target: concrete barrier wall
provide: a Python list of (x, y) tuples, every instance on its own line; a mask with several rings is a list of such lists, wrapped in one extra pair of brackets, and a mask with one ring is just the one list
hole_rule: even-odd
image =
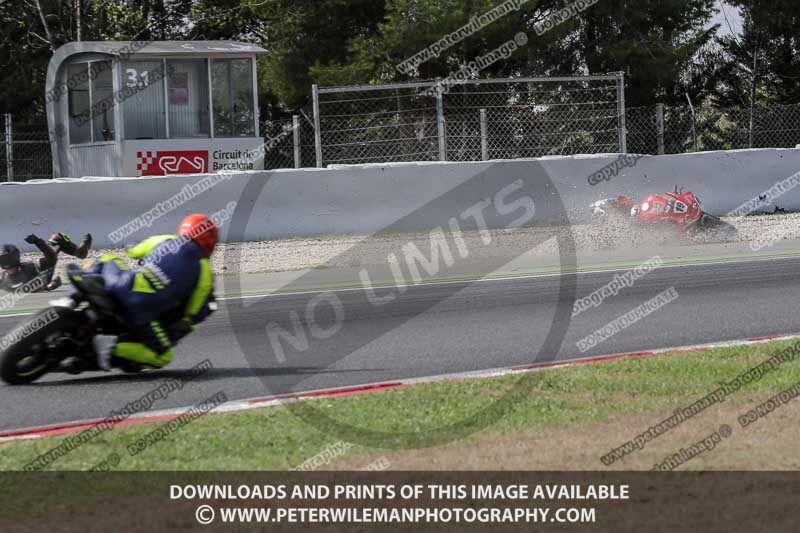
[[(557, 190), (574, 224), (588, 221), (588, 206), (597, 199), (624, 194), (639, 198), (646, 193), (672, 190), (677, 185), (697, 193), (709, 213), (725, 214), (800, 170), (800, 150), (778, 149), (702, 153), (667, 156), (644, 156), (633, 165), (592, 187), (587, 178), (619, 158), (615, 154), (465, 163), (407, 163), (346, 166), (318, 169), (243, 172), (224, 177), (212, 188), (194, 196), (118, 243), (112, 242), (109, 233), (208, 176), (175, 176), (163, 178), (88, 178), (0, 184), (0, 242), (15, 242), (24, 250), (31, 250), (21, 239), (31, 231), (42, 236), (61, 230), (78, 237), (87, 231), (95, 235), (95, 247), (109, 247), (134, 242), (152, 234), (173, 232), (179, 220), (188, 213), (218, 211), (234, 200), (250, 212), (246, 228), (234, 235), (227, 235), (228, 240), (257, 240), (296, 236), (366, 234), (376, 231), (422, 231), (442, 224), (442, 214), (455, 214), (483, 198), (490, 197), (513, 177), (536, 182), (550, 181), (554, 186), (539, 193), (535, 223), (553, 223), (553, 212), (541, 205)], [(783, 194), (775, 203), (786, 210), (800, 210), (800, 187)]]

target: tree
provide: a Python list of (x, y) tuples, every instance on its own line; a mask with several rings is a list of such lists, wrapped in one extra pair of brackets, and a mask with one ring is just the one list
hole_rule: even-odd
[[(0, 4), (0, 82), (0, 111), (8, 112), (26, 109), (33, 113), (44, 113), (44, 107), (37, 96), (43, 94), (47, 63), (54, 49), (60, 44), (59, 35), (69, 27), (70, 11), (64, 12), (66, 5), (62, 2), (43, 0), (27, 0), (18, 3), (6, 2)], [(58, 12), (63, 15), (59, 21)]]
[[(270, 52), (259, 59), (259, 76), (262, 107), (262, 116), (276, 118), (309, 103), (311, 92), (311, 84), (327, 78), (319, 73), (331, 65), (349, 65), (343, 70), (358, 71), (356, 64), (348, 61), (359, 39), (375, 34), (384, 15), (383, 2), (373, 0), (280, 0), (241, 2), (237, 0), (200, 0), (192, 10), (192, 20), (196, 33), (207, 39), (236, 39), (256, 43)], [(360, 78), (343, 76), (350, 81)]]
[(715, 92), (716, 101), (719, 105), (747, 107), (752, 103), (778, 103), (789, 104), (800, 103), (800, 34), (796, 33), (800, 21), (800, 4), (790, 0), (736, 0), (731, 3), (740, 10), (743, 22), (742, 35), (729, 35), (717, 40), (721, 46), (719, 84)]
[(685, 92), (697, 102), (714, 87), (716, 80), (708, 75), (711, 56), (708, 50), (718, 26), (709, 27), (715, 0), (609, 0), (600, 2), (582, 14), (581, 47), (588, 73), (601, 73), (623, 70), (626, 74), (626, 102), (629, 107), (649, 105), (659, 102), (670, 104), (682, 104), (686, 102)]
[(18, 121), (31, 114), (40, 122), (44, 117), (44, 105), (43, 98), (47, 67), (53, 51), (65, 43), (78, 40), (177, 39), (192, 38), (191, 28), (185, 23), (191, 12), (193, 0), (23, 0), (19, 2), (0, 2), (0, 65), (2, 69), (0, 89), (0, 112), (15, 112)]
[(507, 14), (445, 49), (436, 57), (431, 57), (410, 72), (397, 69), (398, 65), (450, 34), (469, 24), (471, 19), (489, 12), (502, 3), (492, 0), (386, 0), (386, 15), (378, 27), (379, 31), (351, 42), (346, 62), (334, 63), (315, 70), (317, 78), (340, 82), (341, 75), (358, 78), (360, 83), (399, 81), (411, 79), (430, 79), (446, 76), (468, 62), (491, 51), (512, 39), (521, 31), (529, 35), (528, 44), (512, 56), (485, 69), (481, 75), (488, 77), (540, 74), (546, 71), (562, 74), (573, 71), (576, 55), (573, 44), (566, 39), (573, 25), (566, 23), (543, 37), (535, 37), (532, 26), (552, 10), (557, 3), (553, 0), (530, 0), (520, 5), (520, 9)]
[[(600, 73), (623, 70), (627, 75), (627, 105), (685, 102), (684, 92), (699, 100), (715, 86), (720, 54), (710, 54), (709, 47), (715, 28), (707, 28), (714, 0), (602, 0), (539, 36), (534, 26), (566, 5), (560, 0), (530, 0), (409, 71), (396, 68), (400, 63), (502, 3), (498, 0), (24, 0), (0, 4), (0, 63), (4, 82), (0, 90), (0, 109), (12, 110), (42, 94), (47, 63), (54, 48), (79, 37), (88, 40), (171, 39), (235, 39), (259, 44), (269, 52), (259, 59), (260, 94), (265, 117), (278, 118), (310, 103), (311, 84), (332, 85), (390, 82), (444, 77), (475, 58), (493, 50), (523, 31), (529, 37), (526, 45), (480, 72), (480, 77), (498, 77)], [(797, 47), (790, 29), (795, 19), (773, 21), (776, 52), (771, 63), (782, 76), (796, 75), (793, 51)], [(785, 82), (781, 94), (793, 94), (792, 84)], [(788, 9), (797, 10), (789, 0), (779, 0)]]

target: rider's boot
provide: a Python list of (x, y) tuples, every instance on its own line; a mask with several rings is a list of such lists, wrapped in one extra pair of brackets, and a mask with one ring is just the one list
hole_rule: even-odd
[(59, 365), (59, 369), (70, 374), (76, 375), (92, 369), (92, 364), (84, 358), (74, 356), (64, 359)]
[(62, 281), (59, 275), (50, 280), (52, 281), (46, 285), (46, 290), (48, 291), (52, 291), (58, 288), (62, 285)]
[(97, 364), (100, 370), (109, 371), (111, 370), (111, 360), (117, 341), (117, 336), (101, 335), (96, 335), (92, 340), (97, 359)]
[(137, 373), (145, 369), (145, 367), (137, 363), (120, 358), (114, 358), (111, 365), (120, 369), (126, 373)]
[(77, 258), (82, 259), (86, 258), (87, 255), (92, 243), (92, 238), (91, 234), (86, 234), (80, 245), (76, 245), (67, 234), (59, 232), (52, 235), (49, 241), (51, 245), (56, 246), (58, 250)]
[(85, 259), (92, 244), (92, 234), (86, 233), (81, 243), (77, 248), (75, 252), (74, 256), (80, 259)]

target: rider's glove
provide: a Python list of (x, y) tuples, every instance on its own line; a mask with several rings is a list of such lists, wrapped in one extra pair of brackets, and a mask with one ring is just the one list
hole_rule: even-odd
[(35, 244), (41, 241), (41, 240), (38, 236), (34, 234), (31, 234), (24, 238), (24, 241), (30, 244)]

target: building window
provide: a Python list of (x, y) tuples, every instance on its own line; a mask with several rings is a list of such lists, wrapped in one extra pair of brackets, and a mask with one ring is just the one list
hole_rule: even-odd
[(254, 108), (252, 63), (250, 59), (213, 59), (211, 72), (214, 125), (214, 136), (219, 137), (228, 137), (255, 136), (255, 117)]
[(70, 143), (75, 144), (90, 142), (92, 138), (91, 131), (91, 123), (88, 119), (90, 112), (90, 92), (88, 74), (88, 63), (76, 63), (68, 65), (68, 103)]
[(129, 61), (124, 64), (122, 69), (123, 83), (124, 88), (121, 96), (123, 108), (125, 140), (143, 139), (166, 139), (166, 125), (164, 87), (164, 70), (162, 61)]
[(93, 62), (91, 66), (93, 70), (91, 85), (91, 97), (92, 105), (91, 109), (93, 138), (95, 142), (113, 141), (115, 136), (114, 119), (114, 100), (112, 67), (110, 62)]
[(167, 60), (167, 82), (170, 138), (210, 137), (209, 117), (208, 76), (207, 63), (205, 59), (196, 60)]
[(110, 61), (95, 61), (68, 65), (68, 106), (70, 143), (75, 144), (110, 141), (114, 141), (113, 86), (112, 66)]

